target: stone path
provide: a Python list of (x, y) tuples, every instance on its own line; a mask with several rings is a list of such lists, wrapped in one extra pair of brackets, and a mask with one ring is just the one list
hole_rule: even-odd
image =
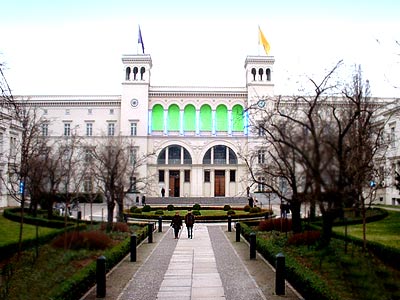
[[(153, 243), (144, 242), (137, 248), (138, 258), (137, 262), (130, 262), (127, 258), (107, 276), (107, 291), (105, 299), (130, 300), (213, 300), (217, 299), (222, 300), (276, 300), (281, 299), (294, 300), (303, 299), (290, 286), (286, 286), (286, 294), (282, 296), (274, 295), (274, 278), (275, 274), (271, 266), (260, 255), (250, 261), (248, 245), (243, 239), (240, 243), (235, 241), (235, 232), (226, 232), (226, 226), (219, 224), (206, 224), (194, 224), (194, 239), (188, 239), (186, 229), (184, 228), (179, 239), (174, 239), (171, 228), (166, 229), (161, 233), (154, 233)], [(90, 300), (95, 299), (95, 287), (80, 300)]]

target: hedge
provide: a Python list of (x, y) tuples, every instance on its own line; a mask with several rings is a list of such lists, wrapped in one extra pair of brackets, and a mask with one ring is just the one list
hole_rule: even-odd
[[(334, 293), (334, 291), (330, 290), (324, 280), (311, 270), (297, 262), (295, 258), (285, 254), (285, 272), (286, 278), (297, 291), (306, 299), (333, 300), (339, 299), (338, 295)], [(256, 238), (256, 247), (258, 252), (272, 265), (276, 266), (276, 255), (282, 252), (282, 249), (271, 241), (259, 238)], [(248, 240), (250, 233), (254, 231), (247, 225), (241, 222), (241, 228), (243, 236)]]
[[(73, 275), (58, 286), (54, 288), (49, 299), (54, 300), (74, 300), (79, 299), (88, 291), (88, 287), (95, 285), (96, 281), (96, 267), (97, 261), (93, 261), (78, 272)], [(108, 272), (129, 254), (130, 250), (130, 236), (121, 243), (116, 246), (105, 251), (104, 255), (106, 258), (106, 272)], [(147, 227), (144, 227), (136, 232), (138, 243), (145, 239), (147, 235)]]

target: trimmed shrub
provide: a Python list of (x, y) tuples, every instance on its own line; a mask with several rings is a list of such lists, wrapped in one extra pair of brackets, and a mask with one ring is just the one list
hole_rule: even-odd
[(200, 210), (201, 208), (200, 204), (194, 204), (192, 208), (194, 210)]
[(170, 211), (174, 211), (175, 210), (174, 205), (170, 204), (167, 206), (167, 210)]
[[(128, 224), (121, 222), (116, 222), (118, 223), (113, 223), (111, 230), (111, 231), (118, 232), (130, 232), (130, 228), (129, 228)], [(100, 227), (100, 228), (102, 231), (106, 231), (107, 229), (107, 223), (102, 223)]]
[(320, 231), (306, 231), (304, 232), (295, 234), (288, 239), (287, 243), (290, 245), (297, 245), (295, 246), (304, 245), (315, 245), (319, 239), (320, 239), (321, 235)]
[(201, 212), (198, 210), (194, 210), (192, 213), (194, 214), (192, 215), (199, 216), (201, 215)]
[(229, 205), (224, 205), (224, 211), (228, 211), (231, 210), (231, 206)]
[(227, 215), (235, 215), (236, 213), (234, 210), (230, 209), (229, 211), (228, 209)]
[(136, 208), (134, 212), (132, 213), (141, 214), (142, 212), (142, 208)]
[(261, 208), (259, 207), (254, 207), (250, 208), (249, 212), (252, 213), (257, 213), (261, 212)]
[(151, 206), (150, 205), (146, 205), (142, 208), (142, 212), (150, 212), (151, 210)]
[(137, 208), (137, 206), (133, 206), (130, 208), (130, 212), (133, 213), (134, 213)]
[(258, 225), (258, 230), (263, 231), (271, 231), (273, 230), (277, 231), (286, 232), (291, 231), (292, 227), (292, 219), (288, 219), (276, 218), (275, 219), (271, 219), (260, 221)]
[(153, 213), (156, 215), (164, 215), (164, 211), (160, 209), (157, 210)]
[(249, 205), (245, 205), (243, 209), (245, 212), (249, 212), (251, 208)]
[(88, 249), (90, 250), (99, 249), (103, 250), (107, 248), (111, 245), (112, 241), (108, 236), (108, 235), (101, 231), (93, 231), (83, 232), (76, 231), (63, 234), (58, 237), (52, 242), (52, 246), (56, 248), (63, 248), (66, 242), (69, 248), (75, 250), (81, 249)]

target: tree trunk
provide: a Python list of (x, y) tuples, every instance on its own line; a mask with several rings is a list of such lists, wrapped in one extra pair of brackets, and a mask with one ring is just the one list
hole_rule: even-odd
[(293, 201), (290, 206), (291, 211), (292, 215), (292, 229), (294, 233), (299, 233), (302, 231), (301, 220), (301, 213), (300, 215), (301, 209), (301, 203), (298, 201)]
[(321, 240), (321, 247), (324, 248), (328, 246), (329, 246), (332, 236), (332, 231), (334, 219), (336, 218), (336, 212), (333, 210), (327, 210), (323, 215), (322, 233)]

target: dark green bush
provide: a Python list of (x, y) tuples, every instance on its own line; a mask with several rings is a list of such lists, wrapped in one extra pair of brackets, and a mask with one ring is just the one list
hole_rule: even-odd
[(252, 213), (257, 213), (261, 212), (261, 208), (259, 207), (254, 207), (250, 208), (249, 212)]
[(149, 205), (145, 205), (142, 209), (143, 212), (150, 212), (151, 210), (151, 206)]
[(131, 207), (130, 208), (130, 212), (133, 213), (134, 213), (137, 208), (137, 206), (133, 206)]
[(156, 215), (164, 215), (164, 211), (160, 209), (157, 210), (153, 213)]
[(245, 212), (249, 212), (251, 208), (249, 205), (245, 205), (243, 209)]
[(136, 208), (134, 212), (133, 213), (137, 214), (141, 214), (142, 213), (142, 209), (140, 208)]
[(167, 210), (170, 211), (174, 211), (175, 210), (174, 205), (170, 204), (167, 206)]
[(199, 216), (201, 215), (201, 212), (198, 210), (194, 210), (192, 213), (194, 214), (192, 215)]
[(234, 210), (230, 209), (229, 211), (228, 209), (227, 215), (235, 215), (236, 213)]
[(224, 211), (228, 211), (231, 210), (231, 206), (229, 205), (224, 205)]
[(199, 204), (194, 204), (192, 208), (194, 210), (200, 210), (201, 209), (201, 205)]

